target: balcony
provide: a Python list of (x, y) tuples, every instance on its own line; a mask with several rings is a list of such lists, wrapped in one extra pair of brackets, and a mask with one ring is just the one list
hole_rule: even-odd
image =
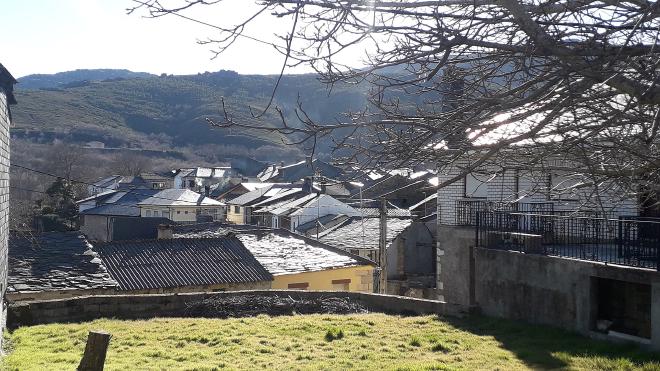
[(475, 217), (476, 227), (476, 246), (492, 249), (499, 249), (601, 262), (633, 267), (660, 270), (660, 219), (636, 217), (600, 218), (491, 210), (478, 212)]

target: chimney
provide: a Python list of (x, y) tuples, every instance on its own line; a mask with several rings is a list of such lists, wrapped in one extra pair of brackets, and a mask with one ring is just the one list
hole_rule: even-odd
[(157, 239), (161, 240), (162, 239), (172, 239), (173, 237), (173, 229), (171, 225), (165, 224), (159, 224), (157, 228)]

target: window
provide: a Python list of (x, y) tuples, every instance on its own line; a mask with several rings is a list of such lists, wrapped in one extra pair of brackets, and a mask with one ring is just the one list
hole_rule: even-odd
[(332, 289), (335, 291), (349, 291), (349, 287), (350, 285), (351, 279), (340, 279), (336, 280), (331, 280), (332, 285)]
[(193, 180), (188, 180), (188, 184), (189, 188), (194, 188), (195, 186), (195, 181)]
[(152, 215), (152, 211), (150, 210), (146, 210), (145, 214), (147, 218), (148, 217), (151, 217)]
[(241, 213), (241, 207), (239, 206), (234, 206), (234, 213), (239, 214)]
[(308, 282), (304, 282), (302, 283), (294, 283), (288, 284), (288, 289), (302, 290), (306, 290), (309, 286), (309, 284)]
[(182, 212), (179, 210), (178, 209), (176, 213), (179, 214)]
[(154, 210), (153, 212), (153, 216), (155, 217), (159, 217), (159, 212), (158, 210)]
[(188, 210), (186, 210), (185, 209), (184, 214), (188, 214)]
[(487, 198), (488, 194), (487, 177), (485, 174), (468, 174), (464, 180), (464, 197), (469, 198)]
[(162, 217), (170, 219), (168, 218), (170, 218), (170, 214), (169, 210), (164, 210), (161, 212), (162, 216)]

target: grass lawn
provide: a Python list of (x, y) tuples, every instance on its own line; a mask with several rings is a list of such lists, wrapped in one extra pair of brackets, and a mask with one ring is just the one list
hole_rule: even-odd
[(106, 370), (169, 370), (184, 369), (195, 370), (238, 369), (320, 369), (427, 370), (479, 369), (496, 370), (544, 369), (621, 370), (660, 370), (660, 354), (645, 353), (632, 346), (625, 346), (589, 340), (580, 336), (547, 327), (524, 325), (502, 320), (477, 317), (462, 319), (439, 318), (433, 316), (403, 317), (380, 314), (359, 315), (309, 315), (228, 319), (158, 319), (138, 321), (101, 320), (78, 324), (53, 324), (21, 328), (6, 336), (9, 355), (4, 360), (4, 368), (12, 370), (74, 370), (82, 356), (88, 329), (103, 329), (113, 334), (106, 362)]

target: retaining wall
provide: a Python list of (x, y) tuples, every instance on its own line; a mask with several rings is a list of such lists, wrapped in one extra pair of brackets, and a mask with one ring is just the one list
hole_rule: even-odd
[[(475, 295), (476, 305), (485, 315), (556, 326), (580, 332), (586, 335), (594, 335), (597, 295), (596, 279), (605, 279), (651, 286), (650, 310), (649, 319), (651, 323), (650, 343), (655, 350), (660, 348), (660, 272), (593, 262), (500, 250), (478, 248), (474, 248), (475, 272)], [(632, 304), (643, 305), (635, 302)]]
[(75, 298), (14, 303), (9, 306), (8, 317), (8, 328), (40, 324), (87, 321), (102, 318), (135, 319), (145, 319), (157, 317), (188, 317), (188, 308), (190, 304), (206, 299), (245, 295), (286, 296), (295, 299), (304, 299), (311, 300), (326, 297), (346, 298), (361, 304), (370, 311), (404, 315), (418, 314), (459, 315), (463, 313), (460, 307), (435, 300), (420, 299), (397, 296), (355, 292), (275, 290), (232, 291), (231, 292), (134, 295), (112, 295), (79, 297)]

